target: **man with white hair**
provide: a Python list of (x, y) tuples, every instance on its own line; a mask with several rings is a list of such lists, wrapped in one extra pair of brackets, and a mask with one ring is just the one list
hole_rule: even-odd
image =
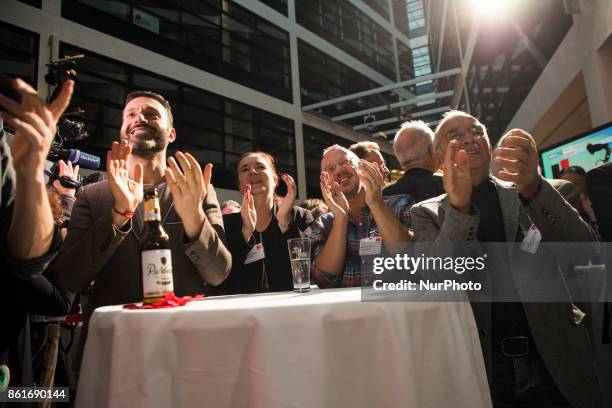
[[(414, 232), (415, 252), (435, 255), (447, 252), (450, 244), (466, 243), (472, 254), (486, 248), (488, 256), (486, 269), (481, 272), (482, 279), (495, 279), (495, 284), (489, 290), (496, 302), (473, 301), (472, 306), (491, 387), (494, 407), (518, 406), (541, 407), (600, 407), (601, 396), (593, 365), (593, 359), (588, 333), (584, 323), (585, 314), (575, 305), (561, 282), (548, 280), (546, 276), (556, 276), (563, 266), (557, 256), (550, 258), (550, 246), (539, 244), (546, 242), (591, 242), (596, 240), (595, 233), (552, 185), (537, 173), (538, 156), (535, 143), (531, 135), (519, 129), (513, 129), (503, 136), (496, 150), (491, 149), (486, 127), (476, 118), (462, 111), (451, 111), (444, 115), (435, 132), (434, 151), (443, 166), (445, 194), (415, 205), (411, 210)], [(553, 291), (552, 287), (561, 288), (559, 301), (547, 301), (544, 297)], [(502, 242), (519, 243), (499, 246)], [(496, 166), (494, 171), (489, 170), (492, 163)]]
[(334, 145), (324, 150), (321, 165), (321, 188), (323, 197), (330, 211), (317, 219), (312, 225), (312, 278), (320, 288), (360, 286), (365, 283), (362, 274), (370, 271), (362, 270), (364, 261), (361, 257), (379, 254), (382, 250), (382, 244), (411, 242), (412, 236), (410, 229), (410, 208), (414, 202), (411, 196), (405, 195), (382, 197), (382, 190), (384, 182), (383, 170), (380, 165), (358, 158), (353, 152), (339, 145)]
[(410, 194), (417, 203), (444, 193), (442, 180), (441, 176), (434, 173), (438, 167), (435, 157), (433, 147), (434, 133), (425, 122), (418, 120), (403, 123), (396, 135), (393, 147), (395, 155), (404, 171), (404, 175), (396, 182), (383, 190), (383, 195), (387, 196), (401, 194)]

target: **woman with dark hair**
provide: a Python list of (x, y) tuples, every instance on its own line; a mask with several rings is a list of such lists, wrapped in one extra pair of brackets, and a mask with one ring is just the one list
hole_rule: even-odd
[(281, 174), (280, 178), (287, 185), (287, 193), (285, 197), (275, 199), (275, 191), (279, 183), (279, 179), (273, 157), (266, 152), (249, 152), (242, 155), (237, 163), (236, 176), (240, 188), (243, 194), (243, 200), (240, 213), (223, 215), (229, 249), (232, 255), (232, 268), (228, 277), (218, 289), (224, 294), (249, 293), (293, 290), (293, 284), (287, 244), (287, 239), (301, 237), (313, 220), (310, 211), (294, 205), (296, 194), (296, 184), (289, 174)]

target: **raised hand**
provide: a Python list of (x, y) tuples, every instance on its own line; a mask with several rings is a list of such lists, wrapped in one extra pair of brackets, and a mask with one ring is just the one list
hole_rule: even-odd
[(241, 207), (241, 215), (243, 224), (242, 229), (242, 233), (244, 238), (246, 242), (249, 242), (252, 235), (255, 230), (256, 222), (257, 224), (257, 214), (254, 203), (254, 199), (251, 193), (251, 188), (250, 184), (245, 184), (243, 191), (243, 199)]
[(382, 198), (382, 191), (384, 183), (384, 172), (377, 163), (372, 163), (362, 159), (359, 161), (358, 168), (358, 175), (365, 188), (365, 198), (366, 204), (370, 207), (384, 202)]
[(503, 169), (495, 174), (499, 179), (514, 183), (518, 191), (523, 197), (529, 201), (535, 198), (540, 188), (541, 178), (537, 171), (538, 157), (535, 143), (531, 135), (519, 129), (513, 129), (503, 136), (499, 146), (495, 151), (493, 157), (494, 162)]
[[(59, 160), (57, 163), (59, 170), (59, 177), (67, 177), (73, 180), (77, 181), (79, 168), (79, 165), (72, 166), (72, 162), (69, 161), (65, 162), (63, 160)], [(64, 187), (59, 180), (53, 180), (53, 186), (58, 193), (66, 196), (74, 197), (77, 189)]]
[(347, 200), (338, 183), (336, 182), (331, 183), (329, 175), (327, 172), (323, 171), (320, 177), (320, 185), (323, 198), (330, 211), (333, 213), (335, 219), (347, 221), (348, 219), (349, 205)]
[(44, 164), (56, 131), (56, 125), (59, 119), (69, 104), (74, 88), (74, 82), (70, 80), (65, 82), (59, 95), (51, 104), (47, 105), (32, 87), (20, 79), (15, 79), (13, 83), (14, 89), (21, 95), (22, 101), (18, 103), (0, 94), (0, 105), (8, 111), (3, 114), (4, 120), (16, 130), (11, 149), (13, 158), (13, 164), (18, 177), (30, 180), (42, 180), (44, 175)]
[(281, 174), (281, 178), (287, 186), (287, 194), (283, 199), (278, 209), (276, 216), (278, 223), (279, 227), (283, 233), (287, 230), (291, 221), (290, 216), (290, 211), (294, 204), (297, 192), (296, 184), (294, 180), (290, 175), (286, 174)]
[(107, 152), (107, 172), (109, 183), (114, 200), (113, 223), (116, 227), (121, 228), (128, 221), (128, 217), (122, 216), (117, 213), (133, 212), (143, 199), (143, 166), (139, 163), (135, 166), (133, 178), (130, 178), (129, 172), (128, 161), (131, 154), (132, 148), (125, 140), (119, 142), (113, 142), (111, 150)]
[(459, 149), (459, 142), (456, 140), (451, 140), (448, 145), (444, 156), (443, 167), (444, 172), (443, 177), (443, 182), (449, 203), (456, 209), (465, 213), (469, 213), (471, 204), (472, 185), (472, 181), (469, 169), (469, 160), (466, 152)]
[(172, 195), (175, 209), (182, 221), (186, 235), (189, 240), (193, 240), (200, 234), (205, 215), (202, 205), (209, 189), (212, 172), (212, 164), (208, 163), (205, 167), (203, 171), (197, 161), (190, 153), (176, 152), (176, 158), (181, 165), (181, 169), (174, 158), (169, 158), (169, 167), (165, 169), (166, 181)]

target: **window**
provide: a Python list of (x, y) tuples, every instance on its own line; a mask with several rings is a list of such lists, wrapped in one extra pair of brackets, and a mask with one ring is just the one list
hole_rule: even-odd
[[(195, 67), (212, 73), (286, 101), (292, 101), (289, 41), (288, 33), (230, 0), (149, 0), (145, 2), (83, 0), (62, 0), (62, 16), (66, 18)], [(285, 0), (270, 0), (265, 3), (274, 8), (279, 5), (286, 4)]]
[[(300, 40), (298, 44), (299, 62), (302, 106), (378, 87), (381, 86), (343, 63)], [(392, 102), (397, 101), (397, 97), (388, 92), (359, 98), (322, 108), (319, 112), (331, 117), (345, 113), (359, 111), (370, 107), (380, 106), (385, 99)], [(346, 122), (352, 124), (359, 124), (363, 122), (363, 117), (354, 118), (355, 123)]]
[(396, 28), (411, 38), (415, 38), (426, 34), (426, 23), (424, 10), (422, 0), (393, 0), (393, 8)]
[(389, 12), (388, 1), (386, 0), (363, 0), (363, 2), (387, 20), (389, 20)]
[(5, 23), (0, 23), (0, 64), (2, 72), (11, 77), (19, 77), (29, 83), (36, 88), (37, 84), (38, 49), (39, 39), (39, 35)]
[(174, 119), (174, 126), (177, 132), (177, 140), (168, 147), (170, 156), (177, 150), (188, 151), (196, 157), (200, 163), (212, 162), (215, 166), (213, 173), (213, 184), (219, 188), (235, 189), (234, 167), (239, 156), (246, 151), (260, 149), (269, 152), (276, 158), (278, 171), (289, 173), (297, 180), (295, 147), (293, 121), (232, 100), (81, 49), (63, 42), (59, 48), (62, 56), (85, 53), (87, 57), (78, 63), (79, 80), (72, 103), (73, 107), (80, 106), (86, 110), (85, 121), (90, 138), (70, 146), (100, 156), (103, 162), (111, 142), (118, 139), (125, 97), (130, 91), (138, 89), (148, 90), (162, 94), (171, 103)]
[(280, 13), (285, 15), (285, 17), (288, 13), (288, 11), (287, 0), (259, 0), (263, 3), (274, 9)]
[[(376, 70), (391, 79), (395, 80), (394, 66), (393, 43), (391, 34), (347, 0), (332, 1), (326, 0), (296, 0), (296, 14), (298, 23)], [(380, 2), (372, 0), (370, 5)]]

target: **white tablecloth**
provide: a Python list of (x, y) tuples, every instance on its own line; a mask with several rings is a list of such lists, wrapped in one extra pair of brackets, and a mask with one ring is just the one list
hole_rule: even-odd
[(475, 408), (491, 406), (487, 381), (476, 328), (469, 302), (361, 302), (360, 288), (333, 290), (314, 290), (307, 294), (283, 293), (203, 299), (175, 309), (141, 310), (124, 310), (119, 306), (101, 307), (92, 316), (77, 395), (77, 407), (239, 407), (356, 407)]

